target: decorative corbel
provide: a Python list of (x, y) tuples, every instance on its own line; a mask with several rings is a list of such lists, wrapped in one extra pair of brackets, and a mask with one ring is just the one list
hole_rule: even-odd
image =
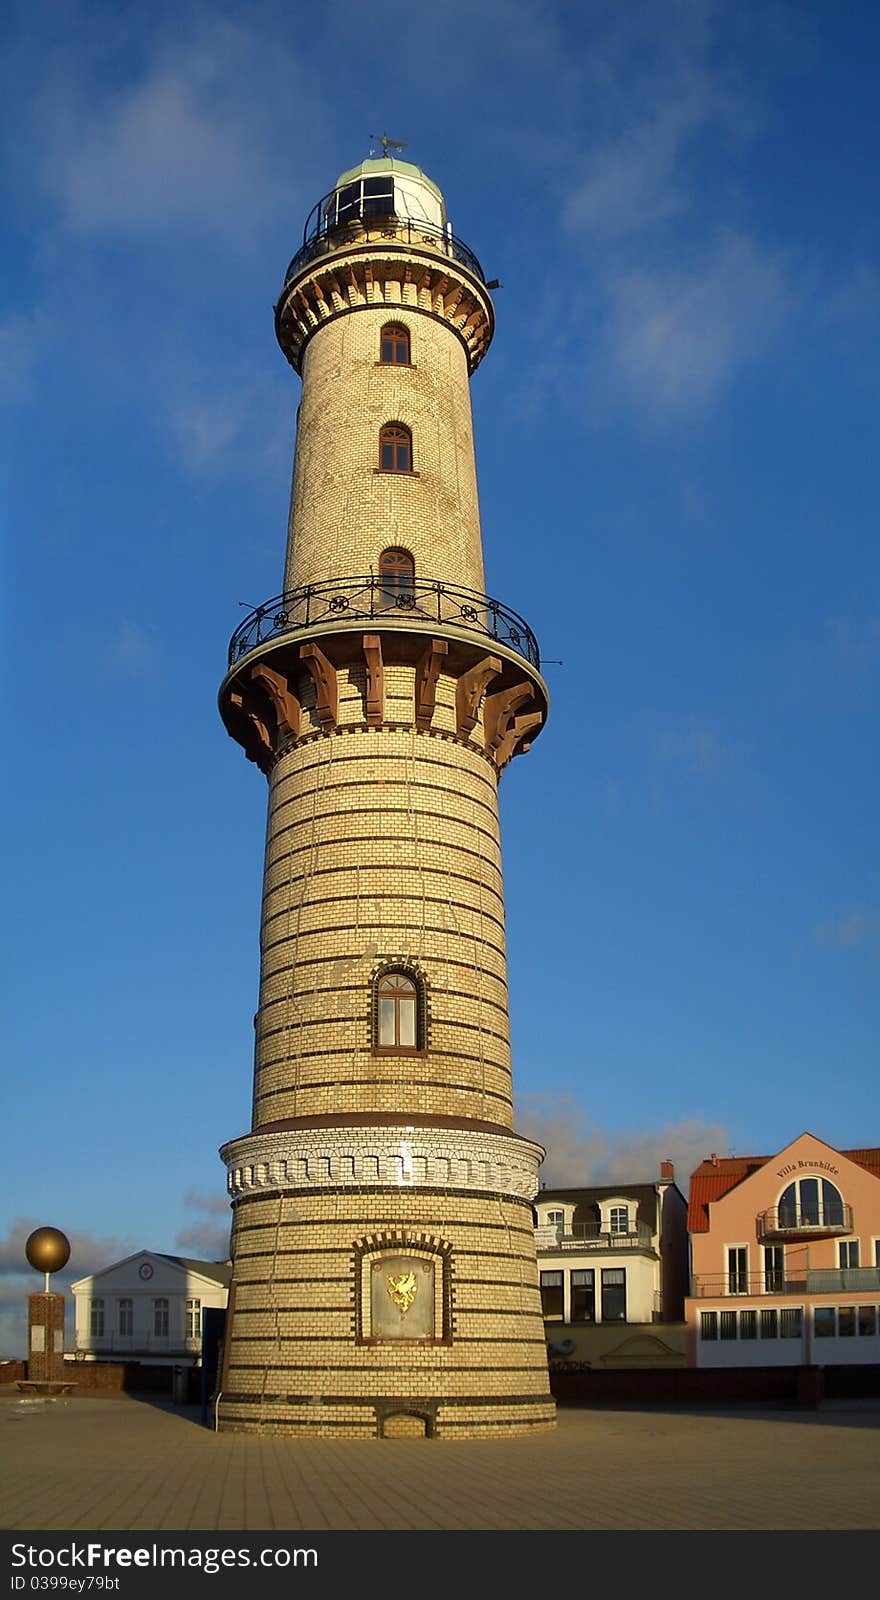
[(381, 726), (384, 718), (384, 681), (381, 636), (377, 634), (365, 634), (362, 641), (366, 667), (366, 688), (365, 699), (366, 721), (369, 726)]
[(289, 681), (264, 663), (260, 662), (252, 668), (250, 676), (253, 683), (263, 688), (270, 698), (275, 712), (279, 732), (286, 741), (294, 742), (299, 739), (301, 728), (301, 706), (299, 700), (290, 688)]
[(322, 729), (326, 732), (331, 730), (336, 726), (338, 711), (338, 688), (336, 668), (316, 643), (311, 642), (300, 646), (300, 659), (306, 667), (315, 684), (317, 700), (316, 707), (317, 713)]
[(430, 727), (435, 709), (436, 695), (436, 686), (442, 664), (443, 657), (448, 654), (448, 641), (432, 639), (428, 648), (416, 664), (415, 679), (415, 717), (416, 727), (423, 732)]
[(236, 713), (239, 721), (240, 733), (232, 735), (241, 743), (247, 757), (261, 768), (263, 772), (268, 772), (272, 764), (274, 753), (268, 728), (251, 707), (245, 705), (243, 696), (234, 690), (229, 697), (229, 703)]
[(486, 749), (493, 753), (500, 744), (511, 724), (515, 714), (526, 701), (532, 698), (534, 691), (530, 682), (526, 680), (485, 697), (484, 706), (484, 730)]
[(459, 678), (456, 688), (456, 718), (458, 735), (464, 737), (469, 736), (476, 724), (481, 700), (489, 682), (500, 674), (502, 669), (500, 659), (489, 655), (482, 658)]
[(493, 758), (500, 769), (516, 753), (527, 750), (531, 742), (528, 737), (532, 730), (540, 728), (543, 723), (543, 716), (540, 710), (516, 716), (505, 734), (493, 751)]

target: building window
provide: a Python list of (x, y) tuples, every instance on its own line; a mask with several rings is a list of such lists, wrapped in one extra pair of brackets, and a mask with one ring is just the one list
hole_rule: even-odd
[(626, 1321), (626, 1274), (624, 1269), (602, 1269), (602, 1322)]
[(860, 1263), (859, 1259), (860, 1253), (859, 1240), (852, 1240), (840, 1241), (838, 1245), (839, 1265), (840, 1269), (851, 1268), (858, 1268)]
[(595, 1312), (595, 1274), (593, 1270), (582, 1270), (578, 1269), (571, 1272), (571, 1308), (570, 1321), (575, 1322), (583, 1322), (594, 1323), (596, 1319)]
[(412, 607), (415, 575), (415, 564), (412, 555), (404, 549), (393, 547), (383, 551), (379, 558), (379, 579), (380, 585), (379, 602), (383, 609), (394, 607), (402, 609)]
[(761, 1340), (778, 1338), (778, 1313), (776, 1308), (762, 1309), (760, 1313), (760, 1334)]
[(423, 1049), (425, 1032), (424, 995), (422, 988), (413, 975), (401, 970), (390, 970), (379, 975), (374, 984), (374, 1011), (373, 1044), (375, 1049), (393, 1051), (399, 1053)]
[(395, 208), (393, 172), (372, 177), (362, 177), (334, 192), (327, 205), (325, 215), (328, 229), (362, 219), (393, 217)]
[(101, 1297), (90, 1301), (90, 1336), (95, 1337), (103, 1337), (105, 1330), (105, 1302)]
[(754, 1308), (740, 1311), (740, 1320), (739, 1335), (741, 1340), (755, 1340), (757, 1336), (757, 1316)]
[(767, 1293), (782, 1293), (785, 1286), (785, 1263), (784, 1246), (765, 1246), (764, 1253), (764, 1263), (765, 1289)]
[(624, 1206), (616, 1206), (611, 1208), (609, 1213), (610, 1229), (611, 1234), (627, 1234), (629, 1230), (628, 1208)]
[(836, 1311), (834, 1307), (821, 1307), (814, 1310), (814, 1334), (816, 1338), (833, 1338), (836, 1334)]
[(877, 1325), (876, 1319), (877, 1309), (874, 1305), (860, 1306), (858, 1310), (858, 1335), (864, 1337), (875, 1337)]
[(700, 1332), (702, 1341), (716, 1341), (718, 1336), (718, 1314), (714, 1311), (701, 1311), (700, 1316)]
[(542, 1315), (545, 1320), (557, 1320), (562, 1321), (564, 1317), (564, 1295), (563, 1271), (540, 1271), (540, 1285), (542, 1305)]
[(837, 1308), (838, 1322), (838, 1337), (854, 1337), (856, 1325), (856, 1308), (852, 1306), (841, 1306)]
[(734, 1311), (722, 1311), (720, 1314), (720, 1334), (721, 1340), (735, 1340), (737, 1337), (737, 1313)]
[(201, 1339), (201, 1300), (197, 1299), (186, 1299), (186, 1338), (192, 1340)]
[(779, 1225), (786, 1228), (809, 1227), (844, 1227), (844, 1205), (840, 1193), (834, 1185), (827, 1180), (815, 1178), (802, 1178), (788, 1185), (780, 1198), (778, 1210)]
[(728, 1294), (741, 1294), (748, 1293), (748, 1251), (746, 1246), (729, 1247), (727, 1252), (728, 1272)]
[(800, 1338), (802, 1333), (803, 1316), (802, 1309), (798, 1307), (783, 1307), (780, 1312), (780, 1337), (784, 1339)]
[(403, 325), (391, 323), (383, 326), (380, 336), (380, 364), (407, 365), (411, 364), (410, 334)]
[(153, 1332), (155, 1337), (167, 1337), (169, 1333), (169, 1302), (167, 1298), (158, 1298), (153, 1301)]
[(384, 472), (402, 474), (410, 473), (413, 469), (412, 437), (409, 429), (399, 424), (387, 424), (380, 430), (379, 441), (379, 470)]
[(121, 1336), (131, 1336), (133, 1332), (133, 1300), (129, 1298), (121, 1298), (118, 1302), (118, 1331)]

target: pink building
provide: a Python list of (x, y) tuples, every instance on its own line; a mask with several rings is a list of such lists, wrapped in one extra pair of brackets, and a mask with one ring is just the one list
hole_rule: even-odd
[(688, 1216), (691, 1257), (690, 1293), (685, 1302), (689, 1364), (704, 1367), (864, 1364), (880, 1362), (880, 1148), (838, 1151), (806, 1132), (774, 1156), (720, 1158), (714, 1155), (700, 1165), (691, 1177)]

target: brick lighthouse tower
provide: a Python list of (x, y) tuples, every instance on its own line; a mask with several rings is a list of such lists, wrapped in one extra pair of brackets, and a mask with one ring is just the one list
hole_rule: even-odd
[(223, 1147), (234, 1207), (233, 1276), (219, 1407), (221, 1428), (288, 1434), (481, 1436), (527, 1432), (553, 1425), (531, 1213), (542, 1150), (513, 1131), (503, 897), (497, 795), (500, 772), (541, 730), (548, 706), (535, 638), (521, 617), (485, 594), (469, 386), (493, 334), (493, 305), (477, 258), (452, 232), (441, 193), (418, 167), (386, 155), (347, 171), (311, 214), (275, 311), (280, 348), (302, 380), (283, 594), (255, 610), (235, 632), (219, 701), (226, 728), (269, 779), (252, 1130)]

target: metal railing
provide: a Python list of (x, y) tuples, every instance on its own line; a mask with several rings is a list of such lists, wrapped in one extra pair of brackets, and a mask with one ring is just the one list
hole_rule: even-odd
[(553, 1224), (539, 1225), (534, 1231), (538, 1250), (559, 1248), (569, 1251), (596, 1250), (643, 1249), (652, 1247), (653, 1235), (647, 1224), (637, 1223), (635, 1227), (623, 1232), (604, 1231), (599, 1224), (579, 1224), (565, 1230)]
[(844, 1202), (827, 1203), (820, 1208), (806, 1210), (792, 1206), (772, 1207), (759, 1214), (756, 1220), (758, 1238), (811, 1234), (816, 1235), (852, 1232), (852, 1207)]
[(454, 585), (416, 578), (397, 585), (375, 575), (343, 578), (302, 587), (274, 597), (250, 612), (232, 635), (227, 656), (230, 667), (263, 642), (327, 623), (366, 620), (405, 627), (414, 622), (455, 625), (511, 648), (540, 670), (540, 654), (535, 636), (522, 617), (490, 597)]
[(789, 1275), (778, 1272), (770, 1272), (753, 1274), (733, 1273), (718, 1275), (692, 1275), (690, 1285), (690, 1295), (695, 1298), (748, 1297), (762, 1297), (794, 1293), (803, 1294), (807, 1288), (807, 1278), (803, 1271)]
[(320, 256), (353, 244), (384, 242), (417, 246), (425, 245), (459, 263), (481, 282), (486, 282), (482, 267), (474, 252), (448, 228), (423, 220), (389, 213), (377, 214), (366, 210), (341, 222), (330, 220), (336, 213), (331, 203), (337, 191), (333, 191), (315, 205), (306, 222), (303, 244), (289, 263), (284, 280), (284, 287), (310, 262)]

